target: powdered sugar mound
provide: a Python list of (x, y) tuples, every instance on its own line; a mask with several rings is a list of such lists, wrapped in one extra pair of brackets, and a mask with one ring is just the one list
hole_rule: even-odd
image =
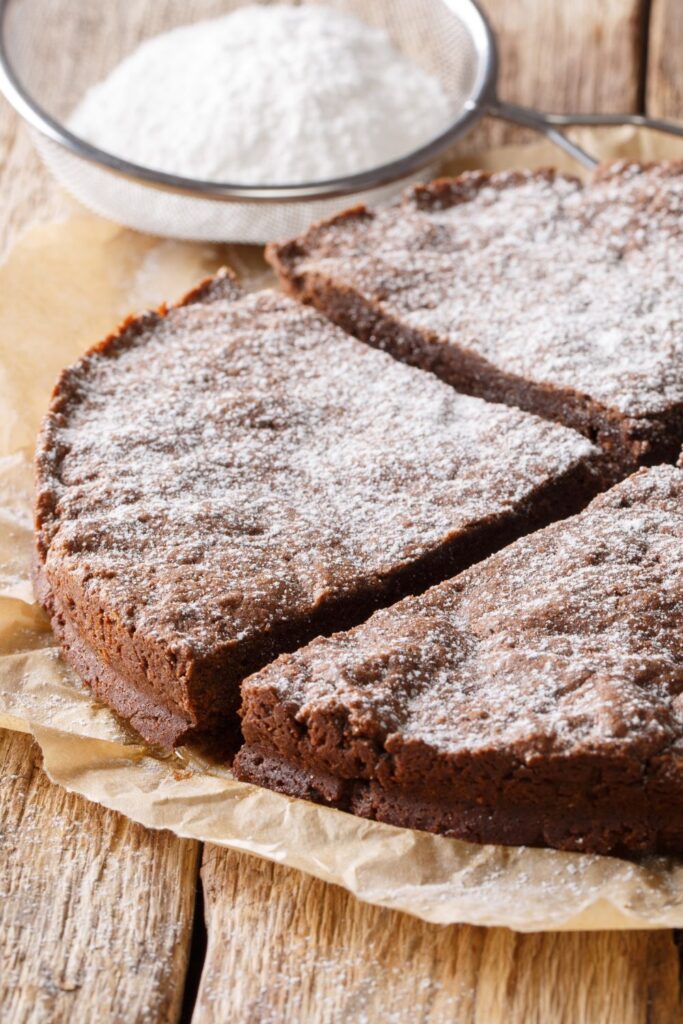
[(403, 365), (349, 337), (315, 313), (273, 293), (261, 293), (189, 306), (137, 320), (103, 351), (88, 356), (65, 374), (43, 431), (38, 456), (39, 503), (47, 571), (58, 573), (62, 591), (68, 581), (80, 604), (105, 609), (133, 635), (139, 633), (197, 655), (254, 636), (347, 593), (356, 594), (476, 525), (521, 511), (539, 488), (593, 457), (595, 449), (578, 434), (515, 410), (459, 395), (432, 376)]
[(330, 178), (362, 171), (399, 157), (420, 146), (447, 127), (450, 104), (438, 81), (396, 51), (385, 33), (348, 14), (319, 6), (248, 5), (217, 19), (181, 27), (146, 41), (87, 94), (69, 120), (70, 129), (104, 150), (144, 166), (195, 178), (256, 184), (293, 183)]

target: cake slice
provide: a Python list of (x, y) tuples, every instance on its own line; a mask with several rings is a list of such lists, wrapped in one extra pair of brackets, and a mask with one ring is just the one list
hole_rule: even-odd
[(240, 680), (281, 653), (326, 632), (356, 624), (379, 606), (449, 575), (538, 523), (580, 507), (601, 484), (596, 450), (580, 435), (516, 410), (459, 395), (431, 375), (403, 365), (348, 336), (317, 313), (272, 292), (244, 294), (226, 273), (198, 288), (178, 307), (133, 319), (60, 376), (37, 446), (36, 587), (68, 660), (99, 697), (126, 718), (148, 740), (167, 746), (201, 734), (236, 732)]
[(269, 247), (268, 256), (290, 294), (315, 306), (351, 333), (405, 361), (433, 372), (462, 391), (518, 406), (581, 431), (610, 453), (617, 478), (639, 465), (674, 460), (683, 440), (683, 298), (680, 267), (683, 260), (683, 164), (638, 165), (621, 163), (601, 170), (585, 188), (578, 180), (550, 171), (469, 174), (408, 189), (401, 202), (373, 213), (362, 206), (317, 224), (299, 239)]
[(240, 779), (390, 823), (475, 841), (621, 854), (639, 852), (683, 853), (683, 473), (673, 466), (641, 470), (594, 501), (583, 513), (523, 538), (451, 580), (377, 613), (357, 629), (313, 642), (243, 682), (242, 724), (245, 743), (234, 764)]

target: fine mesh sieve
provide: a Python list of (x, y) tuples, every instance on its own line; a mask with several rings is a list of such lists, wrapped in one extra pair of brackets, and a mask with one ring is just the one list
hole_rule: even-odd
[[(438, 135), (421, 148), (396, 161), (354, 176), (313, 183), (255, 183), (247, 186), (182, 178), (135, 165), (97, 149), (68, 131), (64, 123), (82, 95), (146, 38), (186, 23), (218, 16), (243, 5), (235, 0), (155, 0), (146, 4), (144, 19), (132, 29), (122, 10), (131, 0), (92, 0), (87, 4), (76, 4), (71, 0), (0, 0), (0, 88), (31, 128), (38, 151), (57, 179), (90, 208), (123, 224), (158, 235), (214, 241), (262, 242), (299, 233), (312, 221), (356, 202), (377, 203), (416, 178), (424, 179), (450, 144), (487, 113), (540, 131), (585, 165), (592, 166), (595, 160), (560, 131), (570, 125), (638, 124), (683, 136), (683, 127), (638, 115), (553, 115), (503, 102), (496, 95), (497, 61), (495, 41), (488, 23), (473, 0), (311, 0), (317, 4), (343, 10), (387, 31), (395, 46), (416, 63), (438, 77), (450, 102), (449, 116)], [(88, 39), (88, 59), (80, 62), (63, 58), (78, 52)]]

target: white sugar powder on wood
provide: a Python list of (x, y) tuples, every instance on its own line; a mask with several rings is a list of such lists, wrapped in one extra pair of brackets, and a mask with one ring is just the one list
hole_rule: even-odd
[(349, 15), (318, 6), (291, 7), (284, 5), (247, 6), (218, 19), (178, 28), (146, 41), (114, 69), (106, 79), (88, 91), (69, 120), (71, 130), (101, 148), (136, 163), (189, 177), (247, 183), (283, 183), (325, 179), (365, 170), (398, 157), (423, 144), (447, 125), (450, 104), (438, 81), (395, 50), (386, 34)]

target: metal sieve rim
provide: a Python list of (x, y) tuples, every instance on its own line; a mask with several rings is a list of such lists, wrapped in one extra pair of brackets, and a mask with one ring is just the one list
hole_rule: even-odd
[(474, 85), (459, 115), (446, 130), (421, 147), (398, 159), (354, 175), (297, 184), (262, 184), (250, 185), (199, 180), (161, 172), (124, 160), (94, 146), (72, 133), (43, 109), (23, 86), (14, 69), (8, 50), (6, 31), (7, 16), (12, 0), (0, 0), (0, 91), (23, 119), (42, 135), (78, 157), (120, 177), (155, 190), (228, 202), (275, 203), (330, 198), (367, 191), (405, 178), (429, 164), (484, 115), (494, 99), (498, 65), (495, 39), (488, 21), (475, 0), (433, 0), (449, 9), (468, 31), (476, 57), (476, 72)]

